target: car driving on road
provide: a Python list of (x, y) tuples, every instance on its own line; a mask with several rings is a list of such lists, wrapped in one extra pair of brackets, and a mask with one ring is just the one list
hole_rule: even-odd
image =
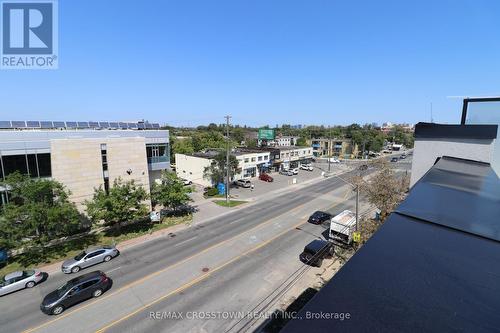
[(330, 221), (330, 220), (332, 217), (332, 215), (328, 213), (320, 211), (316, 211), (309, 217), (308, 222), (314, 224), (320, 224), (326, 221)]
[(45, 296), (40, 306), (41, 311), (47, 314), (57, 315), (61, 313), (66, 309), (80, 302), (91, 298), (95, 298), (100, 296), (111, 287), (111, 281), (102, 271), (94, 271), (80, 276), (70, 280), (56, 290)]
[(393, 162), (398, 162), (399, 158), (398, 160), (398, 157), (392, 157), (390, 161)]
[(314, 266), (321, 267), (323, 259), (332, 257), (334, 253), (334, 244), (330, 242), (323, 240), (316, 239), (311, 242), (307, 245), (305, 247), (303, 251), (299, 257), (301, 261), (309, 265)]
[(31, 288), (43, 280), (45, 274), (40, 271), (36, 270), (28, 270), (24, 271), (18, 271), (8, 274), (1, 278), (0, 283), (0, 296), (8, 294), (12, 292), (27, 288)]
[(118, 255), (119, 251), (113, 246), (101, 246), (103, 247), (96, 248), (82, 252), (73, 258), (67, 260), (63, 262), (61, 269), (66, 274), (79, 272), (81, 269), (103, 262), (107, 262)]

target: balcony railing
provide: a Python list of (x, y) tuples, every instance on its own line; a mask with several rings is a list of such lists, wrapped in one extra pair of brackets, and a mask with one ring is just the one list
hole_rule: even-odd
[(153, 157), (148, 157), (148, 164), (156, 163), (160, 163), (169, 162), (169, 156), (155, 156)]

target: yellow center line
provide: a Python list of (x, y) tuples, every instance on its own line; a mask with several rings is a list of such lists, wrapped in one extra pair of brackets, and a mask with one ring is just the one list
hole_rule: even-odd
[(253, 252), (267, 245), (271, 242), (280, 237), (286, 233), (300, 226), (305, 223), (302, 220), (301, 222), (283, 231), (277, 235), (253, 248), (252, 248), (237, 256), (229, 260), (223, 264), (215, 268), (209, 272), (196, 278), (180, 287), (162, 296), (144, 305), (124, 316), (116, 320), (96, 331), (96, 333), (103, 333), (108, 329), (132, 317), (140, 312), (157, 303), (168, 298), (173, 295), (183, 291), (208, 278), (214, 273), (222, 269), (252, 252)]
[(28, 333), (33, 332), (69, 316), (90, 306), (98, 302), (100, 302), (138, 284), (154, 277), (164, 272), (174, 268), (217, 247), (227, 243), (245, 234), (253, 231), (269, 224), (278, 218), (286, 214), (289, 214), (303, 207), (303, 206), (309, 202), (305, 202), (289, 211), (283, 213), (261, 223), (239, 234), (208, 247), (201, 251), (165, 268), (147, 275), (140, 279), (123, 286), (114, 292), (104, 295), (67, 313), (60, 315), (56, 318), (48, 321), (37, 326), (27, 329), (22, 333)]

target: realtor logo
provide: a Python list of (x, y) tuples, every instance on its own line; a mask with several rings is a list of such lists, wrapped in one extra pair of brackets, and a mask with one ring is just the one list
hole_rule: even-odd
[(1, 1), (1, 69), (56, 69), (58, 64), (57, 25), (57, 2), (52, 0), (15, 1)]

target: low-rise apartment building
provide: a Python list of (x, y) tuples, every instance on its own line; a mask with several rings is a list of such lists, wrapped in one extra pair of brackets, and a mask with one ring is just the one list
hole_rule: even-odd
[(359, 153), (357, 144), (353, 143), (351, 139), (325, 138), (316, 138), (307, 140), (307, 142), (312, 148), (314, 157), (329, 157), (334, 156), (346, 159), (355, 158)]
[[(147, 130), (143, 123), (75, 122), (13, 122), (1, 121), (0, 126), (0, 180), (17, 171), (32, 177), (45, 177), (52, 178), (62, 183), (71, 193), (70, 198), (83, 212), (83, 202), (93, 197), (94, 189), (102, 186), (106, 191), (112, 185), (114, 180), (120, 177), (124, 180), (134, 180), (149, 192), (151, 183), (160, 177), (161, 171), (169, 168), (169, 130), (159, 130), (159, 124)], [(1, 195), (3, 203), (9, 200), (4, 188)]]

